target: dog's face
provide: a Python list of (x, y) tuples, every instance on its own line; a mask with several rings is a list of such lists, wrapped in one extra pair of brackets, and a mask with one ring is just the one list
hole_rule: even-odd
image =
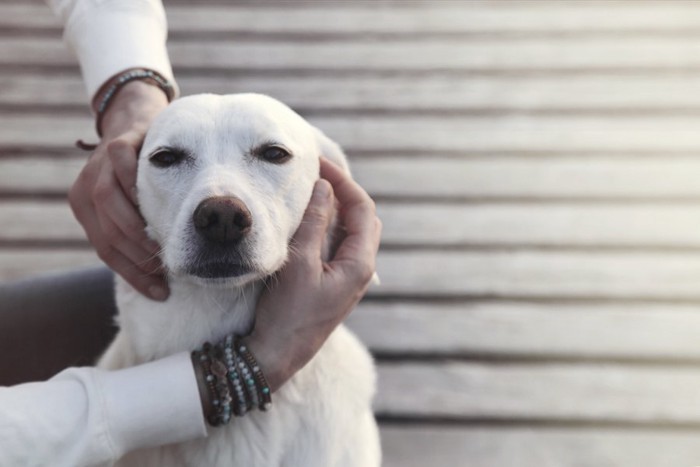
[(163, 246), (161, 257), (170, 275), (189, 278), (198, 283), (238, 286), (273, 273), (282, 266), (287, 257), (288, 243), (300, 223), (319, 172), (320, 133), (297, 114), (280, 102), (262, 95), (241, 94), (224, 96), (200, 95), (183, 98), (174, 102), (156, 119), (148, 133), (140, 154), (137, 182), (140, 209), (146, 221), (149, 235)]

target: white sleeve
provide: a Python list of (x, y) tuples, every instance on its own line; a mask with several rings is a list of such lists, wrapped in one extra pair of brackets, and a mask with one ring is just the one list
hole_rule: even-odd
[(167, 22), (162, 2), (157, 0), (46, 0), (64, 24), (64, 38), (77, 55), (81, 68), (89, 100), (97, 91), (109, 78), (124, 70), (135, 67), (142, 67), (157, 71), (176, 86), (166, 48), (167, 30)]
[(92, 368), (75, 368), (66, 370), (46, 382), (24, 384), (0, 389), (0, 466), (109, 466), (125, 453), (136, 449), (183, 441), (207, 436), (196, 379), (189, 354), (184, 352), (161, 360), (130, 368), (111, 372)]

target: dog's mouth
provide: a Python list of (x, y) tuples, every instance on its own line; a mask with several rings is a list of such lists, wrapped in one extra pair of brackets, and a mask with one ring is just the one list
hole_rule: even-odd
[(210, 261), (206, 262), (199, 262), (191, 266), (187, 271), (189, 275), (204, 279), (219, 279), (234, 278), (249, 274), (254, 272), (253, 268), (246, 264), (237, 262), (223, 261)]

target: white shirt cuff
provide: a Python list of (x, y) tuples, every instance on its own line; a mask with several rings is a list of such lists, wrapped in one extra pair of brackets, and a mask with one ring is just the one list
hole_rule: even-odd
[(189, 352), (184, 352), (161, 360), (117, 371), (106, 372), (101, 370), (96, 376), (96, 383), (103, 399), (110, 436), (115, 450), (120, 454), (139, 448), (156, 446), (205, 437), (207, 433), (197, 383)]

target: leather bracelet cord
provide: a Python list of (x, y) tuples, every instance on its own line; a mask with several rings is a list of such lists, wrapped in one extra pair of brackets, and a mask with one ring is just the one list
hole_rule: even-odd
[(102, 137), (102, 131), (101, 124), (105, 113), (113, 99), (125, 84), (137, 80), (156, 86), (164, 92), (169, 102), (171, 102), (175, 96), (175, 89), (172, 83), (156, 71), (144, 68), (130, 68), (119, 73), (103, 84), (93, 99), (93, 109), (96, 115), (96, 130), (99, 136)]

